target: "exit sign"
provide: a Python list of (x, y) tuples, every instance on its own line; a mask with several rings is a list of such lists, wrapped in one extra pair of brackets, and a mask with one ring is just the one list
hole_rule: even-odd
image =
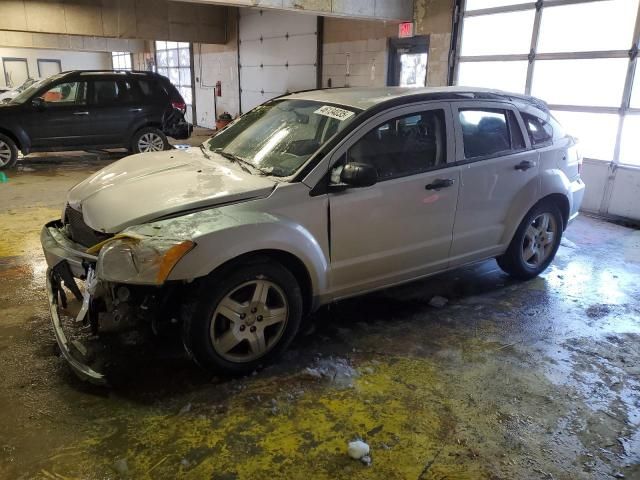
[(406, 38), (413, 37), (414, 33), (413, 34), (414, 26), (413, 22), (404, 22), (399, 24), (399, 32), (398, 34), (399, 38)]

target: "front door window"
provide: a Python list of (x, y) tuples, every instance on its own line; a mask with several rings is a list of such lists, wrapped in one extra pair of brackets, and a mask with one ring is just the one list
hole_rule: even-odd
[(69, 82), (56, 85), (39, 96), (46, 104), (69, 105), (82, 105), (86, 104), (86, 97), (87, 93), (86, 82)]

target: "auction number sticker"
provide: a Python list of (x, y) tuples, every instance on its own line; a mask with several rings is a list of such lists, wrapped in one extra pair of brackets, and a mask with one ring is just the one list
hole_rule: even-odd
[(337, 107), (325, 105), (315, 111), (316, 114), (322, 115), (343, 121), (349, 118), (354, 115), (355, 112), (344, 109)]

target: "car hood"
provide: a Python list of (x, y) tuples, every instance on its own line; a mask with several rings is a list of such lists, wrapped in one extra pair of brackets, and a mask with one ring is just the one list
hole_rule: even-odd
[(175, 150), (133, 155), (120, 160), (99, 171), (71, 189), (68, 196), (68, 202), (71, 207), (82, 212), (85, 223), (93, 229), (107, 233), (116, 233), (129, 226), (136, 225), (177, 213), (268, 196), (277, 183), (273, 178), (250, 174), (241, 169), (239, 165), (211, 152), (205, 156), (200, 148), (190, 148), (186, 150)]

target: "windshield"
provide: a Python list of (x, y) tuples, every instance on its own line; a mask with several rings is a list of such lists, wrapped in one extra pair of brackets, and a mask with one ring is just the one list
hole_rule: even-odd
[(359, 111), (351, 107), (339, 106), (304, 100), (277, 100), (255, 108), (241, 117), (204, 144), (205, 148), (229, 158), (235, 158), (250, 165), (263, 174), (284, 177), (292, 175), (326, 142), (353, 120)]
[(25, 89), (20, 92), (10, 103), (14, 103), (20, 104), (24, 103), (28, 100), (41, 88), (46, 85), (51, 83), (61, 76), (60, 74), (49, 77), (45, 80), (41, 80), (35, 81)]

